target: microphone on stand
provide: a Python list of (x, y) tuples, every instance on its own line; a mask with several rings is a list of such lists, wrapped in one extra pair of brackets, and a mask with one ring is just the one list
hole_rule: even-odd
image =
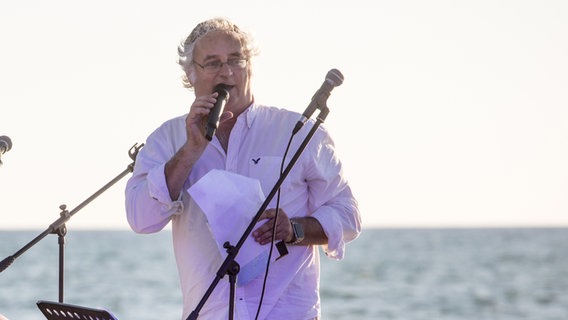
[(206, 127), (206, 131), (205, 138), (211, 141), (219, 124), (220, 117), (223, 112), (225, 105), (229, 98), (229, 92), (230, 86), (221, 83), (214, 88), (214, 92), (218, 93), (217, 99), (213, 107), (210, 111)]
[(2, 165), (1, 156), (12, 148), (12, 143), (11, 139), (7, 136), (0, 136), (0, 166)]
[(316, 109), (320, 109), (324, 108), (328, 98), (333, 88), (338, 86), (343, 83), (344, 78), (340, 71), (336, 69), (331, 69), (327, 74), (324, 82), (318, 90), (314, 95), (310, 103), (295, 126), (293, 130), (293, 134), (296, 134), (303, 126), (307, 121), (312, 116)]

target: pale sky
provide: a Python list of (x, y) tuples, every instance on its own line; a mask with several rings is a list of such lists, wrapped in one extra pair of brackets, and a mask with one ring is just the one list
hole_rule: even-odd
[[(330, 112), (325, 124), (335, 140), (348, 178), (358, 199), (365, 227), (568, 226), (568, 3), (564, 1), (439, 1), (200, 1), (31, 1), (8, 1), (0, 5), (0, 134), (11, 137), (14, 148), (2, 156), (0, 171), (0, 229), (46, 229), (59, 215), (59, 204), (67, 204), (70, 211), (130, 165), (128, 150), (136, 143), (143, 143), (148, 135), (165, 120), (186, 113), (195, 95), (181, 86), (181, 71), (175, 62), (178, 42), (200, 21), (217, 16), (226, 16), (254, 34), (262, 53), (255, 61), (254, 89), (256, 101), (302, 112), (330, 69), (337, 68), (346, 76), (343, 85), (334, 89), (328, 101)], [(67, 228), (128, 228), (124, 210), (124, 188), (128, 175), (71, 218)]]

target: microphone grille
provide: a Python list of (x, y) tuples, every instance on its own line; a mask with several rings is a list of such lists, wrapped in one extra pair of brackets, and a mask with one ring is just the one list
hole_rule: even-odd
[(229, 91), (231, 87), (231, 86), (221, 83), (214, 87), (214, 92), (215, 92), (219, 93), (219, 97), (222, 99), (228, 99), (229, 97)]
[(344, 78), (342, 74), (339, 70), (335, 69), (331, 69), (327, 74), (326, 77), (326, 81), (330, 82), (334, 87), (341, 85), (343, 82)]
[(9, 151), (12, 147), (12, 143), (11, 139), (7, 136), (3, 135), (4, 136), (0, 136), (0, 145), (5, 145), (6, 151)]

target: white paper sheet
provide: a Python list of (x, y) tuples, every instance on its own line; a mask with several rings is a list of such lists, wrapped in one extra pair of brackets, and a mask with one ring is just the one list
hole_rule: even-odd
[[(265, 199), (261, 186), (258, 180), (222, 170), (211, 170), (196, 183), (188, 189), (189, 193), (205, 214), (217, 242), (218, 247), (224, 258), (228, 255), (223, 245), (226, 241), (235, 246), (252, 220)], [(241, 269), (238, 275), (238, 284), (243, 285), (252, 280), (265, 271), (270, 245), (261, 246), (249, 235), (240, 250), (235, 260), (239, 263)], [(262, 220), (254, 227), (256, 228), (267, 220)], [(272, 261), (278, 252), (275, 248)]]

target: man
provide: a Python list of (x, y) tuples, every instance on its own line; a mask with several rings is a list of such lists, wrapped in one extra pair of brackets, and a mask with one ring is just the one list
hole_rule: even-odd
[[(126, 205), (128, 221), (134, 231), (141, 233), (158, 232), (171, 221), (174, 248), (183, 294), (183, 319), (187, 317), (195, 308), (209, 286), (223, 260), (206, 214), (187, 190), (215, 168), (258, 180), (265, 195), (269, 193), (278, 179), (281, 164), (291, 132), (300, 115), (294, 112), (260, 105), (254, 101), (251, 85), (252, 61), (256, 51), (248, 34), (226, 19), (212, 19), (199, 23), (179, 48), (179, 63), (184, 71), (186, 87), (193, 88), (196, 97), (186, 115), (167, 121), (149, 136), (144, 147), (138, 155), (134, 171), (126, 186)], [(278, 215), (275, 210), (276, 198), (272, 201), (252, 234), (253, 240), (264, 246), (270, 245), (273, 231), (276, 240), (288, 243), (289, 254), (271, 263), (263, 296), (264, 274), (236, 287), (235, 319), (254, 319), (262, 297), (259, 319), (318, 319), (320, 315), (319, 276), (319, 244), (329, 257), (338, 260), (343, 257), (345, 244), (359, 236), (361, 225), (357, 204), (344, 176), (331, 139), (325, 129), (320, 127), (282, 185)], [(199, 313), (199, 319), (228, 319), (229, 285), (225, 276)], [(205, 122), (218, 97), (213, 88), (221, 83), (228, 86), (229, 97), (218, 128), (211, 142), (205, 138)], [(290, 149), (295, 151), (309, 130), (305, 127), (297, 135)]]

